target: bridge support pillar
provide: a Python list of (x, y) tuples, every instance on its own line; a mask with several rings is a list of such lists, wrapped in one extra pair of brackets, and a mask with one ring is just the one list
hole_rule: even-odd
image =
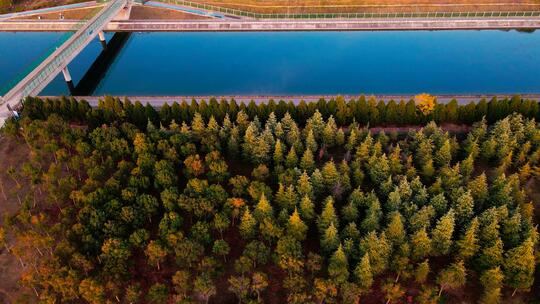
[(68, 67), (67, 66), (62, 69), (62, 73), (67, 84), (69, 89), (70, 93), (73, 93), (75, 88), (73, 83), (72, 78), (69, 71)]
[(105, 36), (103, 31), (99, 31), (98, 36), (100, 41), (103, 48), (104, 49), (108, 48), (107, 47), (107, 44)]

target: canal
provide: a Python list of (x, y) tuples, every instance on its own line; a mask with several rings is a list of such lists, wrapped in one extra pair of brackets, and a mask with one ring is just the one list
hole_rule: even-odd
[[(304, 94), (410, 94), (425, 92), (441, 94), (448, 93), (540, 93), (540, 32), (525, 33), (514, 31), (396, 31), (392, 32), (318, 32), (168, 33), (134, 33), (94, 91), (94, 95), (249, 95), (262, 94), (281, 95)], [(0, 33), (0, 88), (7, 84), (60, 39), (63, 33)], [(69, 65), (75, 84), (83, 76), (101, 50), (101, 46), (96, 39)], [(42, 93), (42, 95), (70, 94), (60, 74)]]

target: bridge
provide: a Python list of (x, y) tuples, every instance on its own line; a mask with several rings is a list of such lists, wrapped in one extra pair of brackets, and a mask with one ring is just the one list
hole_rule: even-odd
[(60, 46), (32, 71), (21, 80), (10, 90), (5, 95), (0, 98), (0, 127), (4, 125), (5, 120), (13, 113), (9, 108), (15, 108), (20, 105), (21, 101), (24, 97), (37, 95), (42, 90), (61, 72), (62, 72), (67, 83), (73, 83), (67, 66), (90, 42), (98, 36), (103, 43), (106, 39), (102, 32), (106, 25), (124, 9), (128, 9), (129, 0), (111, 0), (92, 18), (85, 23), (75, 32)]

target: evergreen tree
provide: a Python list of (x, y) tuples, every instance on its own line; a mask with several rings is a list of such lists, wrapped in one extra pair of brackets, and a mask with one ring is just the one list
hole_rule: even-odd
[(301, 241), (305, 240), (307, 231), (308, 229), (307, 225), (303, 222), (296, 208), (295, 209), (293, 213), (289, 218), (287, 229), (289, 235), (295, 238), (299, 241)]
[(478, 218), (474, 218), (469, 225), (463, 236), (456, 242), (457, 247), (456, 252), (459, 258), (465, 261), (471, 258), (477, 253), (479, 248), (477, 235), (478, 231), (479, 223)]
[(425, 228), (423, 228), (414, 233), (411, 237), (411, 243), (412, 251), (411, 256), (413, 260), (418, 261), (423, 259), (431, 253), (432, 249), (432, 242), (427, 233)]
[(529, 237), (519, 246), (508, 251), (505, 257), (504, 266), (504, 271), (506, 279), (506, 283), (515, 289), (512, 295), (514, 295), (518, 289), (527, 290), (533, 285), (534, 279), (535, 264), (534, 245), (532, 238)]
[(449, 253), (452, 242), (452, 238), (454, 230), (454, 223), (455, 219), (453, 210), (451, 209), (447, 214), (440, 218), (432, 232), (432, 250), (435, 255), (445, 255)]
[(497, 304), (501, 303), (501, 293), (502, 285), (504, 278), (503, 274), (499, 267), (484, 271), (480, 277), (480, 281), (484, 288), (484, 292), (480, 301), (481, 304)]
[(373, 275), (371, 269), (370, 262), (369, 253), (365, 253), (359, 263), (356, 267), (354, 271), (354, 275), (356, 279), (356, 281), (359, 285), (362, 290), (366, 292), (370, 290), (373, 283)]
[(309, 148), (305, 150), (303, 155), (300, 161), (300, 168), (308, 173), (312, 173), (315, 168), (315, 164), (313, 154)]
[(245, 208), (245, 210), (242, 216), (239, 228), (241, 234), (244, 239), (249, 239), (253, 237), (255, 235), (257, 222), (255, 218), (254, 218), (249, 210), (249, 208)]
[(459, 261), (452, 264), (448, 267), (442, 270), (437, 277), (437, 282), (440, 287), (439, 294), (439, 298), (444, 289), (456, 289), (462, 287), (466, 282), (466, 278), (467, 274), (463, 261)]
[(338, 248), (330, 258), (328, 267), (328, 271), (330, 278), (338, 284), (342, 284), (348, 281), (349, 276), (348, 263), (347, 258), (344, 252), (341, 243)]
[(340, 241), (337, 229), (336, 228), (333, 223), (330, 223), (330, 225), (324, 232), (321, 239), (321, 246), (323, 250), (326, 254), (329, 254), (333, 252), (337, 249), (340, 244)]

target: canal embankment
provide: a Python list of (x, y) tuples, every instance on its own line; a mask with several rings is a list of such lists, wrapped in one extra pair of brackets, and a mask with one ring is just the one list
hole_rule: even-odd
[[(186, 32), (223, 31), (363, 31), (386, 30), (466, 30), (511, 29), (540, 29), (540, 17), (505, 17), (503, 18), (434, 18), (430, 19), (418, 18), (407, 19), (403, 18), (389, 19), (346, 19), (330, 20), (326, 19), (316, 20), (187, 20), (116, 20), (111, 22), (105, 27), (105, 31), (149, 32), (171, 31)], [(71, 31), (78, 21), (44, 20), (6, 20), (0, 22), (0, 31), (14, 32), (21, 31)]]
[[(316, 102), (322, 99), (329, 100), (337, 97), (337, 95), (270, 95), (266, 96), (258, 95), (228, 95), (226, 96), (114, 96), (122, 99), (126, 98), (133, 102), (138, 101), (144, 104), (149, 104), (155, 107), (159, 107), (167, 103), (180, 102), (184, 101), (189, 102), (193, 100), (199, 102), (203, 100), (208, 101), (213, 98), (220, 100), (234, 100), (239, 103), (243, 103), (247, 104), (252, 101), (258, 104), (266, 103), (273, 99), (276, 103), (282, 100), (286, 102), (292, 102), (296, 105), (303, 101), (307, 103)], [(451, 94), (444, 94), (434, 95), (439, 103), (445, 104), (455, 99), (458, 103), (463, 105), (472, 102), (478, 102), (483, 99), (490, 100), (495, 97), (499, 99), (511, 98), (516, 95), (519, 95), (522, 99), (526, 99), (540, 101), (540, 92), (539, 94), (463, 94), (459, 95)], [(363, 95), (367, 98), (375, 98), (377, 101), (382, 100), (387, 102), (391, 100), (397, 101), (414, 99), (414, 95)], [(103, 100), (106, 96), (73, 96), (78, 100), (85, 100), (93, 107), (98, 106), (99, 100)], [(345, 100), (357, 99), (360, 95), (342, 95)], [(61, 96), (39, 96), (42, 98), (57, 99)]]

